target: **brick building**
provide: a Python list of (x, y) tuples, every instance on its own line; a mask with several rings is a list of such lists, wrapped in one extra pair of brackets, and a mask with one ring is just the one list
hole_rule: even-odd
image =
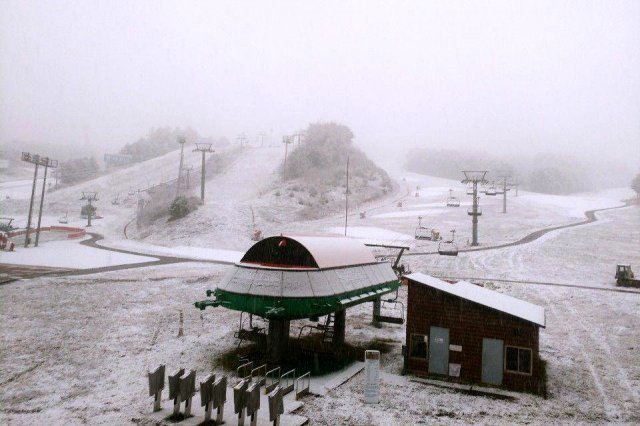
[(406, 337), (406, 364), (408, 372), (418, 375), (438, 377), (450, 380), (499, 386), (513, 390), (540, 393), (542, 384), (539, 357), (539, 327), (545, 327), (545, 313), (543, 307), (463, 281), (452, 284), (421, 273), (414, 273), (405, 276), (408, 286), (408, 299)]

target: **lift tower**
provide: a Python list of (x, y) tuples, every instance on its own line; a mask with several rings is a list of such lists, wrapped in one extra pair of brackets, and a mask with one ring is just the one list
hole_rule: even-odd
[(485, 178), (487, 171), (462, 171), (465, 177), (462, 183), (467, 184), (471, 183), (473, 190), (473, 206), (471, 210), (468, 210), (468, 214), (472, 217), (472, 241), (471, 246), (478, 246), (477, 230), (478, 226), (478, 218), (482, 213), (478, 206), (478, 184), (487, 184), (488, 182)]
[(199, 151), (202, 155), (201, 176), (201, 201), (204, 202), (205, 184), (205, 175), (206, 171), (205, 162), (205, 153), (214, 153), (215, 151), (211, 148), (212, 144), (210, 143), (196, 143), (196, 147), (193, 152)]
[(513, 185), (512, 183), (508, 183), (507, 181), (509, 177), (510, 176), (502, 176), (503, 181), (502, 190), (500, 193), (503, 197), (503, 206), (502, 213), (506, 213), (507, 211), (507, 191), (511, 190), (510, 189), (509, 186)]
[(97, 196), (97, 192), (82, 191), (82, 196), (81, 200), (83, 200), (87, 201), (88, 205), (87, 212), (87, 217), (88, 221), (86, 226), (91, 228), (91, 218), (93, 214), (92, 202), (94, 201), (98, 201)]

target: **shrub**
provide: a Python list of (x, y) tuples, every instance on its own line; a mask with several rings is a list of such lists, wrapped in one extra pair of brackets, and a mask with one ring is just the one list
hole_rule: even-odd
[(174, 199), (169, 208), (169, 220), (174, 220), (185, 217), (186, 215), (195, 210), (200, 203), (198, 198), (194, 197), (189, 197), (179, 196)]

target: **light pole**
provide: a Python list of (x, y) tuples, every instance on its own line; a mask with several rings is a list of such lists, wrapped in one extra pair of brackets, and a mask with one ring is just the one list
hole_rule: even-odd
[(186, 141), (184, 137), (178, 137), (178, 142), (181, 146), (179, 172), (177, 184), (176, 195), (176, 199), (180, 194), (180, 189), (182, 180), (183, 162), (183, 155), (184, 145)]

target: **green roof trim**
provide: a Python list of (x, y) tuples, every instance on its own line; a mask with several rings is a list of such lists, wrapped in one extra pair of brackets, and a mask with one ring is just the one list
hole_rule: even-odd
[[(194, 303), (196, 307), (202, 310), (209, 306), (215, 307), (220, 306), (230, 309), (253, 314), (268, 319), (275, 319), (292, 320), (324, 315), (359, 304), (371, 301), (383, 295), (396, 291), (400, 285), (400, 281), (394, 280), (352, 291), (323, 297), (279, 297), (242, 294), (225, 290), (217, 289), (212, 292), (215, 297), (215, 300), (206, 300)], [(212, 291), (207, 291), (208, 296)]]

